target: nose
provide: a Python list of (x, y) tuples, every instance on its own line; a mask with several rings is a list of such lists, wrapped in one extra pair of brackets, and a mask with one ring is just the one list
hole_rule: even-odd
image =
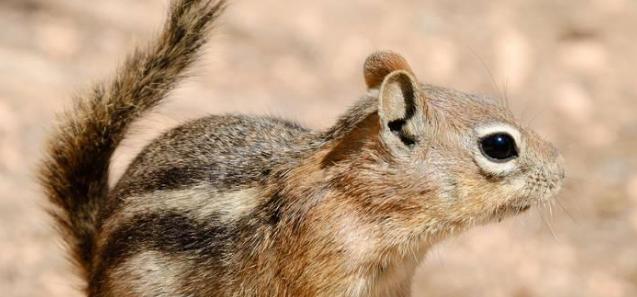
[(557, 185), (561, 185), (562, 181), (566, 178), (565, 165), (565, 160), (559, 151), (554, 145), (550, 143), (546, 143), (547, 146), (545, 151), (548, 155), (546, 160), (548, 161), (547, 167), (545, 172), (553, 176), (549, 179)]

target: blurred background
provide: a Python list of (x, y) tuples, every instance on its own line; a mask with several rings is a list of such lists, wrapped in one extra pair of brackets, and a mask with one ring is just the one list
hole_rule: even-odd
[[(280, 115), (314, 128), (325, 128), (365, 91), (361, 70), (365, 57), (376, 49), (392, 49), (405, 55), (421, 81), (458, 89), (507, 98), (518, 118), (558, 145), (567, 161), (568, 181), (552, 210), (534, 209), (523, 215), (476, 229), (438, 245), (424, 260), (414, 282), (414, 296), (509, 296), (516, 297), (549, 296), (608, 297), (637, 296), (637, 54), (637, 0), (474, 0), (412, 0), (393, 1), (371, 0), (234, 0), (203, 60), (193, 70), (194, 76), (172, 94), (173, 100), (135, 126), (129, 139), (116, 154), (113, 169), (116, 179), (133, 155), (155, 135), (186, 120), (212, 113), (233, 112)], [(166, 0), (120, 0), (98, 1), (62, 0), (0, 0), (0, 295), (10, 297), (77, 296), (78, 281), (71, 275), (60, 241), (43, 209), (44, 199), (33, 179), (33, 170), (42, 153), (42, 143), (56, 113), (68, 106), (73, 94), (110, 75), (132, 46), (150, 39), (158, 31), (168, 5)]]

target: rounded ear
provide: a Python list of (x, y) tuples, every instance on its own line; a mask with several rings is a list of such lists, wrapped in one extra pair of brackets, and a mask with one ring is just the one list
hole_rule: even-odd
[(366, 84), (370, 89), (379, 87), (387, 75), (398, 70), (403, 70), (413, 75), (411, 68), (405, 59), (399, 54), (389, 51), (380, 51), (372, 54), (367, 58), (364, 64), (364, 73)]
[(424, 132), (424, 123), (423, 118), (424, 112), (424, 108), (418, 84), (413, 76), (408, 72), (404, 70), (399, 70), (391, 73), (385, 78), (380, 87), (378, 112), (383, 138), (398, 138), (403, 144), (410, 145), (414, 144)]
[(379, 94), (379, 114), (381, 121), (388, 123), (399, 119), (408, 120), (412, 117), (420, 105), (417, 99), (418, 88), (415, 80), (412, 75), (407, 72), (402, 70), (398, 70), (393, 72), (385, 78), (381, 86)]

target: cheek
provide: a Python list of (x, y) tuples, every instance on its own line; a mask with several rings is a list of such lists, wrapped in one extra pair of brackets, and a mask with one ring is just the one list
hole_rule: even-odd
[(514, 197), (519, 196), (524, 192), (528, 184), (525, 176), (517, 176), (515, 177), (509, 178), (505, 184), (501, 187), (508, 197), (509, 196)]
[(458, 192), (457, 202), (465, 214), (470, 215), (481, 215), (505, 204), (519, 197), (526, 187), (526, 183), (523, 177), (507, 179), (490, 180), (481, 175), (468, 175), (459, 179), (457, 194)]

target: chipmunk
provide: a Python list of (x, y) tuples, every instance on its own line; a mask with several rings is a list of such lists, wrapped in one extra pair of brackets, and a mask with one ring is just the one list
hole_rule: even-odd
[(465, 229), (523, 212), (533, 205), (550, 200), (559, 190), (565, 175), (557, 149), (517, 122), (508, 110), (496, 100), (420, 83), (404, 58), (394, 52), (376, 52), (364, 63), (364, 77), (369, 91), (330, 128), (316, 132), (293, 122), (268, 116), (214, 115), (191, 121), (163, 134), (143, 149), (113, 188), (108, 189), (109, 162), (114, 150), (123, 139), (130, 124), (158, 105), (184, 76), (184, 71), (195, 61), (226, 2), (222, 0), (174, 0), (170, 16), (159, 38), (147, 47), (134, 52), (111, 81), (99, 85), (79, 100), (73, 111), (65, 115), (49, 143), (46, 157), (39, 168), (40, 179), (53, 206), (52, 210), (81, 276), (86, 282), (86, 294), (91, 297), (164, 296), (266, 296), (270, 297), (409, 296), (411, 279), (418, 263), (433, 244)]

